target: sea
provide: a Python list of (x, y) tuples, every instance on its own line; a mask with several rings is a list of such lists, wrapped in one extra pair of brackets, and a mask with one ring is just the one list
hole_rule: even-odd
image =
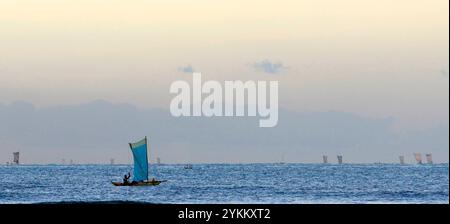
[(168, 180), (157, 186), (133, 187), (119, 187), (111, 185), (111, 181), (121, 181), (124, 174), (132, 171), (132, 165), (32, 165), (0, 166), (0, 204), (35, 203), (155, 203), (169, 204), (188, 203), (230, 203), (297, 204), (328, 204), (343, 203), (348, 204), (383, 203), (415, 203), (449, 204), (449, 164), (421, 165), (374, 164), (344, 164), (340, 165), (324, 164), (288, 164), (193, 164), (192, 169), (185, 169), (183, 165), (150, 165), (150, 178), (155, 177), (159, 180)]

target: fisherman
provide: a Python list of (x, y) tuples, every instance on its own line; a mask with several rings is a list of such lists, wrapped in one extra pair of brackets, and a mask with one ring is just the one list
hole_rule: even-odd
[(129, 171), (128, 175), (124, 175), (123, 181), (123, 185), (129, 185), (129, 182), (128, 181), (131, 176), (130, 172)]

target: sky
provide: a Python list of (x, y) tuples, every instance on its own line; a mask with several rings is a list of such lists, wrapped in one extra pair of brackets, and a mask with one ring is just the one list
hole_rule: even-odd
[[(30, 103), (38, 112), (66, 106), (80, 107), (100, 99), (114, 104), (129, 104), (143, 111), (154, 109), (167, 110), (173, 96), (169, 92), (170, 84), (177, 80), (191, 81), (191, 71), (201, 72), (204, 80), (279, 80), (279, 107), (291, 113), (320, 113), (334, 111), (377, 120), (393, 119), (388, 129), (397, 135), (408, 136), (414, 132), (422, 133), (448, 126), (449, 103), (449, 2), (445, 0), (424, 1), (420, 0), (341, 0), (290, 1), (282, 0), (226, 0), (178, 0), (156, 1), (134, 0), (126, 1), (106, 0), (0, 0), (0, 104), (8, 111), (19, 101)], [(26, 149), (25, 143), (6, 132), (0, 138)], [(9, 150), (1, 149), (2, 157), (9, 155)], [(15, 115), (7, 120), (24, 120)], [(245, 161), (252, 161), (249, 155)]]

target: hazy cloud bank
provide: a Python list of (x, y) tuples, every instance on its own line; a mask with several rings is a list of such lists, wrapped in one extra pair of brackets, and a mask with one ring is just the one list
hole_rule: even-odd
[(130, 162), (127, 143), (147, 135), (150, 140), (150, 153), (153, 160), (157, 154), (166, 162), (258, 162), (277, 161), (283, 156), (290, 162), (320, 162), (321, 154), (327, 154), (333, 159), (336, 154), (344, 154), (345, 161), (362, 162), (370, 162), (379, 161), (396, 162), (398, 155), (403, 154), (408, 158), (415, 152), (433, 152), (436, 161), (448, 161), (448, 123), (430, 130), (400, 135), (394, 135), (391, 131), (394, 120), (390, 118), (380, 119), (373, 119), (359, 116), (354, 114), (334, 111), (324, 112), (296, 112), (280, 110), (279, 123), (275, 128), (258, 128), (258, 117), (217, 117), (213, 118), (197, 117), (174, 118), (168, 111), (159, 109), (140, 109), (128, 104), (114, 104), (101, 100), (79, 105), (37, 108), (27, 102), (18, 102), (7, 105), (0, 103), (0, 153), (1, 163), (8, 161), (11, 153), (18, 149), (22, 151), (24, 162), (58, 162), (61, 158), (72, 159), (81, 162), (106, 162), (113, 157), (119, 162)]

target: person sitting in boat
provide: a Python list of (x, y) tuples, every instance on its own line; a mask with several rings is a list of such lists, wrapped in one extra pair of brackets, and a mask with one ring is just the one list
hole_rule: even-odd
[(124, 175), (123, 182), (124, 185), (129, 185), (129, 181), (128, 181), (131, 176), (131, 175), (129, 172), (128, 175)]

